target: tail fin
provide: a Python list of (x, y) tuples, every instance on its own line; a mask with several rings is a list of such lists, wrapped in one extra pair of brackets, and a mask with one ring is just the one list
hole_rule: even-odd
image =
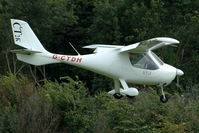
[(24, 48), (24, 49), (13, 50), (11, 51), (17, 54), (17, 59), (24, 62), (34, 65), (43, 65), (53, 63), (59, 63), (54, 60), (49, 57), (51, 57), (51, 53), (48, 52), (42, 45), (34, 33), (27, 22), (20, 20), (15, 19), (11, 19), (11, 23), (14, 40), (14, 43)]
[(15, 44), (20, 46), (31, 50), (43, 52), (47, 52), (42, 45), (32, 30), (27, 22), (20, 20), (15, 19), (11, 19), (12, 33), (13, 31), (14, 42)]

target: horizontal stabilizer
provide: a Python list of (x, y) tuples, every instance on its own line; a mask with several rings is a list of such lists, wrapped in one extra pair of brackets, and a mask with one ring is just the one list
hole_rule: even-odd
[(36, 51), (27, 49), (17, 49), (15, 50), (11, 50), (11, 52), (18, 54), (22, 54), (29, 55), (37, 53), (42, 53), (40, 51)]

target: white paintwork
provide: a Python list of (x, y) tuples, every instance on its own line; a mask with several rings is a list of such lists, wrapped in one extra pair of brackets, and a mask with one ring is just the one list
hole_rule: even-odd
[(178, 69), (176, 69), (176, 74), (177, 76), (181, 76), (185, 74), (184, 73), (182, 70)]
[[(138, 96), (139, 95), (139, 91), (135, 88), (131, 88), (133, 87), (125, 89), (120, 88), (120, 92), (124, 97), (125, 95), (132, 96)], [(114, 88), (113, 90), (109, 91), (108, 94), (114, 95), (116, 92)]]
[(158, 38), (154, 38), (147, 40), (137, 43), (126, 46), (122, 48), (121, 47), (121, 52), (129, 51), (134, 52), (146, 52), (157, 49), (158, 48), (169, 45), (174, 44), (180, 43), (179, 42), (179, 41), (175, 39), (166, 37), (156, 37)]
[[(65, 55), (55, 54), (51, 53), (44, 49), (40, 42), (35, 35), (28, 24), (22, 20), (11, 19), (11, 22), (15, 44), (16, 44), (25, 48), (25, 50), (14, 50), (13, 52), (17, 53), (17, 58), (21, 61), (34, 65), (42, 65), (54, 63), (63, 63), (72, 65), (95, 72), (104, 75), (113, 79), (114, 80), (115, 90), (108, 92), (112, 94), (116, 93), (120, 93), (124, 95), (135, 96), (139, 94), (138, 90), (135, 88), (129, 88), (127, 83), (143, 84), (154, 85), (165, 84), (167, 85), (171, 83), (177, 75), (180, 76), (184, 74), (181, 70), (169, 65), (165, 63), (162, 66), (158, 61), (153, 55), (151, 51), (152, 50), (168, 45), (179, 43), (180, 42), (172, 38), (164, 37), (160, 37), (151, 39), (130, 45), (126, 46), (106, 45), (97, 44), (93, 45), (86, 46), (83, 48), (88, 48), (95, 49), (93, 54), (73, 56), (75, 55)], [(145, 53), (159, 68), (154, 70), (144, 69), (138, 68), (132, 65), (129, 58), (129, 52), (136, 53)]]
[(98, 44), (94, 44), (92, 45), (84, 46), (83, 48), (95, 49), (99, 47), (104, 48), (121, 48), (125, 46), (112, 45), (106, 45)]
[(30, 27), (27, 22), (21, 20), (11, 19), (11, 23), (13, 34), (13, 36), (15, 44), (19, 45), (20, 46), (31, 50), (38, 51), (47, 52), (42, 45)]

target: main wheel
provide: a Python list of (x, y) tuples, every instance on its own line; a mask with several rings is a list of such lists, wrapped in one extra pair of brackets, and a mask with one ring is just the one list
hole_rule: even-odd
[(162, 94), (160, 97), (160, 101), (163, 103), (166, 103), (168, 100), (168, 95), (165, 95), (165, 98)]
[(125, 96), (131, 99), (134, 99), (135, 97), (136, 96), (131, 96), (127, 95)]
[(117, 99), (121, 99), (123, 96), (119, 93), (115, 93), (113, 96)]

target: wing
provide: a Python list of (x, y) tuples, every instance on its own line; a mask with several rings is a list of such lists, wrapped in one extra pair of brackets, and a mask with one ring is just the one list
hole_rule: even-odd
[(143, 53), (148, 51), (157, 49), (161, 47), (174, 44), (178, 44), (180, 42), (177, 40), (172, 38), (164, 37), (156, 37), (158, 38), (154, 38), (147, 40), (143, 41), (133, 44), (126, 46), (111, 45), (95, 44), (82, 47), (85, 48), (93, 49), (100, 48), (110, 48), (119, 49), (121, 53), (122, 52), (141, 52)]
[(180, 42), (177, 40), (172, 38), (164, 37), (157, 37), (159, 38), (154, 38), (147, 40), (137, 43), (131, 45), (125, 46), (121, 48), (120, 52), (130, 52), (128, 51), (135, 52), (146, 52), (148, 51), (157, 49), (161, 47), (174, 44), (178, 44)]
[(92, 45), (84, 46), (83, 48), (95, 49), (99, 47), (102, 48), (121, 48), (125, 46), (112, 45), (108, 45), (98, 44), (94, 44)]

